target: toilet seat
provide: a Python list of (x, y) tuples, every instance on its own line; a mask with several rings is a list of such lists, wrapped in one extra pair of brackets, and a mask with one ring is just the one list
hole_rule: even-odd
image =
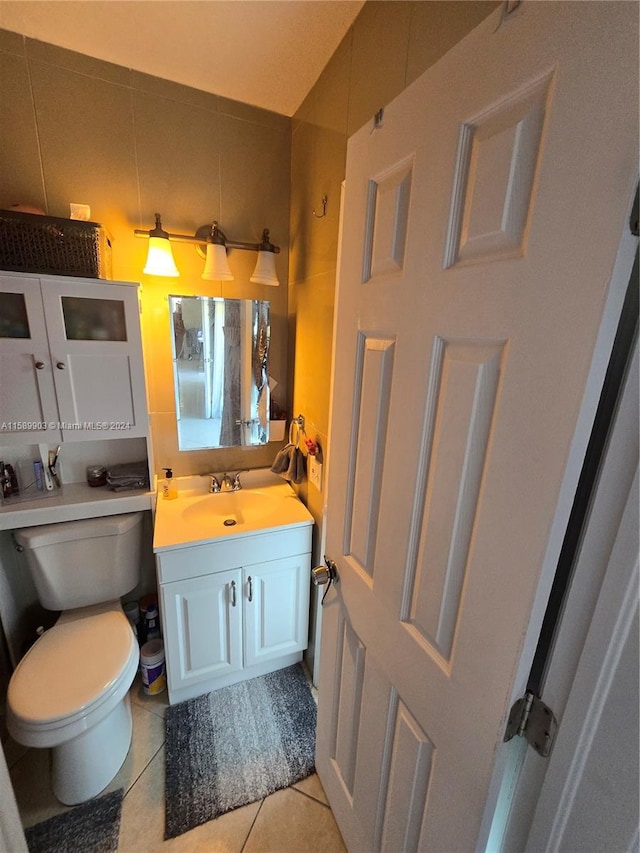
[(121, 611), (110, 610), (99, 614), (93, 614), (56, 624), (39, 639), (19, 663), (10, 681), (7, 699), (10, 715), (18, 726), (24, 731), (36, 732), (70, 726), (93, 714), (114, 695), (128, 690), (138, 665), (139, 650), (129, 622)]

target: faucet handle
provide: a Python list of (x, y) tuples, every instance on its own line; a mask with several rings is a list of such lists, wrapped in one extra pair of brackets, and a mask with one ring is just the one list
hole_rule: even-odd
[(242, 489), (242, 485), (240, 479), (240, 474), (249, 470), (247, 469), (241, 469), (235, 473), (233, 481), (233, 490), (238, 490)]
[(215, 474), (206, 474), (210, 479), (210, 493), (217, 493), (221, 491), (221, 486)]

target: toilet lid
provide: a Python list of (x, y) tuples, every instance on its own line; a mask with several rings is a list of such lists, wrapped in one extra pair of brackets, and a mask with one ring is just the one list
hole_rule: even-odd
[(85, 711), (101, 699), (117, 681), (136, 646), (135, 639), (129, 623), (124, 614), (115, 610), (56, 625), (45, 633), (32, 647), (18, 665), (10, 681), (8, 699), (13, 714), (24, 721), (35, 724), (56, 721)]

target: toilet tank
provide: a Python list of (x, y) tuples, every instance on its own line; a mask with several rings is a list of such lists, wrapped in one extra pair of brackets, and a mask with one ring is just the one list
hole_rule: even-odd
[(24, 528), (15, 531), (15, 539), (23, 548), (42, 607), (52, 610), (66, 610), (114, 600), (127, 593), (137, 585), (140, 575), (142, 512), (124, 514)]

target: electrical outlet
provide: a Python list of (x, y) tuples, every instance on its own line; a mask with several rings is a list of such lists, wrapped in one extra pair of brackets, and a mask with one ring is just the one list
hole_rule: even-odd
[(308, 475), (310, 483), (316, 487), (318, 491), (322, 491), (322, 465), (315, 456), (310, 455), (308, 457)]

